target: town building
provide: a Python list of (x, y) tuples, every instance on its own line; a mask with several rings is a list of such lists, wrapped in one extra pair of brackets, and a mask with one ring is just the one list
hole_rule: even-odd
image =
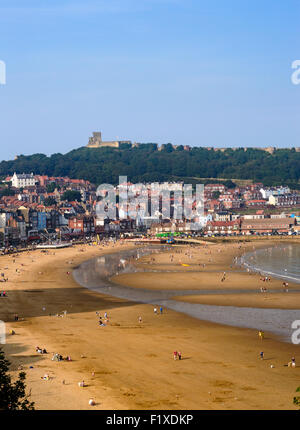
[(34, 173), (28, 174), (24, 174), (26, 173), (20, 174), (14, 173), (14, 174), (11, 179), (11, 183), (13, 187), (17, 188), (34, 187), (36, 183), (36, 180), (33, 174)]
[(241, 221), (238, 218), (237, 220), (229, 221), (212, 221), (208, 222), (205, 228), (205, 232), (209, 234), (219, 234), (223, 235), (228, 234), (239, 234)]
[(248, 200), (245, 202), (246, 206), (250, 208), (251, 207), (264, 207), (269, 203), (265, 200), (261, 199), (256, 199), (252, 200)]
[(263, 199), (269, 199), (270, 196), (274, 196), (281, 195), (289, 194), (291, 192), (289, 187), (285, 187), (281, 186), (282, 187), (265, 188), (261, 188), (260, 191), (261, 195)]
[(296, 223), (294, 218), (273, 218), (255, 219), (249, 220), (244, 218), (241, 223), (241, 230), (242, 234), (261, 233), (284, 232), (289, 232), (293, 228)]
[(94, 217), (86, 215), (81, 214), (71, 218), (70, 217), (68, 227), (69, 225), (70, 230), (75, 233), (87, 233), (89, 234), (95, 231), (95, 226)]
[(269, 204), (275, 206), (279, 206), (283, 207), (294, 206), (300, 205), (300, 195), (298, 194), (285, 194), (283, 195), (271, 195), (269, 198)]

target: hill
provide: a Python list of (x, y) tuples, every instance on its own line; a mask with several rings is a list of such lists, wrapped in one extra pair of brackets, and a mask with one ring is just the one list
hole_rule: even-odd
[(176, 180), (182, 179), (187, 183), (200, 182), (197, 178), (218, 178), (222, 181), (233, 178), (261, 182), (268, 186), (282, 184), (286, 184), (299, 189), (300, 171), (300, 152), (296, 152), (295, 149), (278, 149), (271, 154), (267, 152), (252, 148), (245, 150), (241, 148), (234, 150), (229, 148), (224, 151), (216, 151), (201, 147), (194, 147), (187, 151), (181, 145), (175, 149), (171, 144), (167, 144), (158, 152), (157, 145), (149, 143), (132, 148), (125, 145), (120, 148), (90, 148), (82, 147), (64, 154), (57, 153), (49, 156), (42, 154), (35, 154), (28, 156), (20, 155), (17, 159), (0, 163), (0, 176), (12, 175), (15, 171), (19, 173), (27, 173), (44, 174), (50, 176), (68, 176), (72, 178), (80, 178), (88, 180), (95, 184), (106, 183), (116, 184), (120, 175), (127, 176), (130, 181), (134, 182)]

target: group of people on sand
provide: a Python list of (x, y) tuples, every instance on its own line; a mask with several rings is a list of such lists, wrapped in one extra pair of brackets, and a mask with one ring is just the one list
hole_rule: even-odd
[(270, 282), (271, 280), (271, 278), (266, 276), (264, 276), (260, 278), (260, 281), (265, 282)]
[[(266, 282), (271, 282), (271, 278), (266, 276), (261, 276), (260, 279), (260, 281), (265, 283)], [(268, 290), (267, 289), (265, 286), (262, 286), (260, 289), (261, 292), (263, 293), (267, 293)]]
[[(288, 362), (287, 366), (290, 367), (296, 367), (296, 360), (294, 356), (293, 355), (290, 362)], [(263, 340), (264, 338), (264, 332), (261, 330), (258, 331), (258, 336), (260, 340)], [(260, 359), (263, 360), (264, 358), (264, 353), (262, 350), (260, 353)], [(274, 365), (271, 365), (271, 367), (274, 367)]]
[(54, 361), (64, 361), (62, 360), (68, 361), (72, 361), (71, 356), (67, 356), (64, 358), (61, 354), (57, 353), (54, 353), (51, 360)]
[[(154, 310), (154, 314), (158, 315), (158, 311), (157, 307), (154, 307), (153, 312)], [(164, 307), (160, 306), (159, 311), (160, 314), (163, 314), (163, 308)]]
[(99, 318), (99, 321), (98, 322), (100, 326), (106, 326), (109, 321), (108, 315), (106, 311), (104, 314), (104, 321), (103, 321), (101, 316), (100, 315), (98, 311), (97, 310), (96, 314)]
[(176, 359), (180, 360), (182, 359), (182, 355), (180, 351), (175, 350), (173, 353), (173, 356), (174, 360), (178, 360)]
[(224, 270), (221, 280), (221, 282), (224, 282), (226, 278), (226, 273)]
[[(291, 361), (286, 364), (285, 366), (295, 368), (296, 366), (296, 360), (294, 356), (292, 358), (291, 356)], [(263, 360), (264, 360), (264, 353), (262, 350), (260, 353), (260, 359)], [(272, 369), (274, 366), (275, 365), (271, 365)]]
[(36, 352), (37, 352), (41, 354), (47, 354), (47, 350), (45, 348), (41, 348), (38, 346), (36, 346)]

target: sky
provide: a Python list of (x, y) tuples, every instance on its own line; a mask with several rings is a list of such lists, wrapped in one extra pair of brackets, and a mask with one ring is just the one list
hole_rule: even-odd
[(292, 83), (292, 62), (300, 58), (299, 32), (300, 22), (300, 0), (46, 0), (0, 0), (0, 60), (6, 63), (6, 85), (0, 85), (0, 160), (11, 159), (16, 155), (38, 153), (50, 154), (67, 152), (87, 144), (93, 131), (102, 131), (103, 140), (122, 140), (218, 147), (263, 146), (291, 147), (300, 146), (300, 86)]

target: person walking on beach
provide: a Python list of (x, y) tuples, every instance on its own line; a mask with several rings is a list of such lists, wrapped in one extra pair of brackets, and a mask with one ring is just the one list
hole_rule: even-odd
[(263, 360), (264, 358), (264, 353), (262, 350), (260, 353), (260, 359)]
[(160, 310), (160, 314), (164, 313), (163, 312), (163, 307), (161, 305)]
[(154, 314), (158, 315), (157, 314), (157, 309), (158, 308), (154, 307)]
[(142, 323), (142, 317), (140, 315), (138, 318), (139, 323)]
[(177, 360), (178, 352), (176, 351), (175, 350), (173, 354), (174, 360)]
[(262, 339), (263, 341), (264, 336), (264, 332), (261, 330), (259, 330), (258, 335), (261, 341)]
[(181, 360), (182, 359), (182, 355), (180, 351), (178, 353), (178, 359)]

